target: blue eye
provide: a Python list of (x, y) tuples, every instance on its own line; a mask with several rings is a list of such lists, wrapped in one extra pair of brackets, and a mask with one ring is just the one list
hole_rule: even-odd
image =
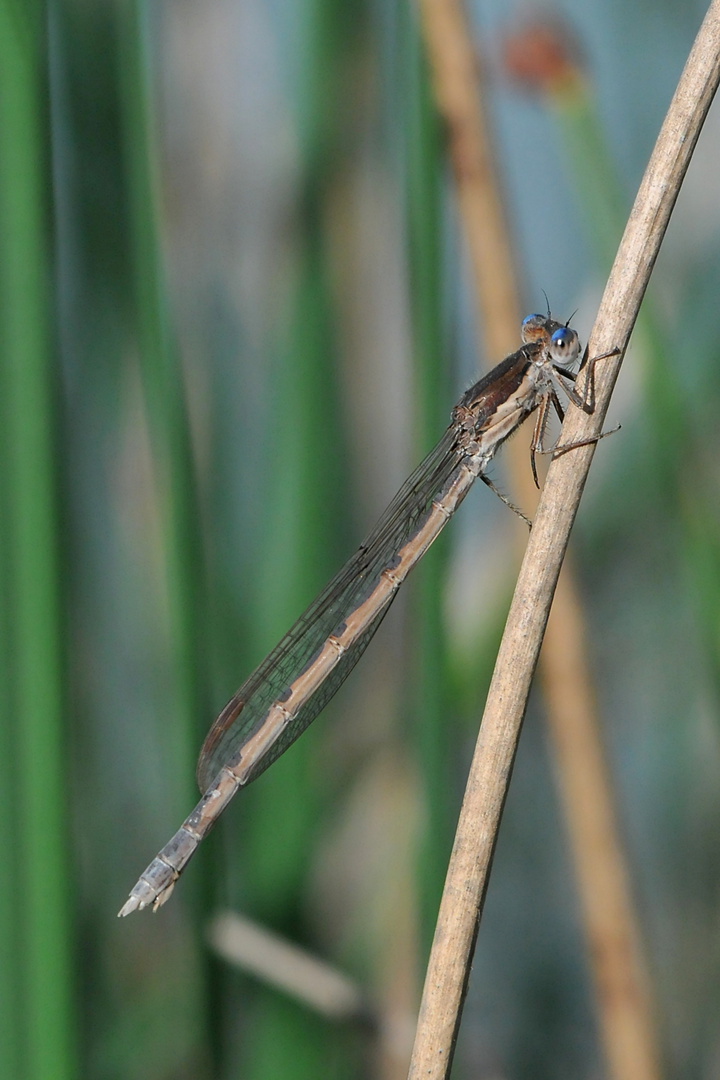
[(576, 337), (575, 332), (566, 327), (561, 327), (552, 334), (551, 340), (551, 344), (562, 349), (570, 347)]
[(544, 317), (538, 314), (531, 314), (524, 318), (522, 322), (522, 328), (532, 323), (539, 322), (544, 322)]
[(580, 350), (580, 343), (576, 331), (566, 326), (555, 329), (550, 339), (549, 348), (551, 358), (555, 364), (559, 361), (564, 364), (572, 363), (576, 360)]

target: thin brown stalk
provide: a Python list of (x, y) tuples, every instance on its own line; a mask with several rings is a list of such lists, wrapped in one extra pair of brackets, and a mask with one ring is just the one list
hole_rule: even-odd
[(520, 315), (511, 248), (487, 133), (485, 117), (477, 92), (479, 64), (460, 4), (454, 0), (420, 0), (422, 28), (431, 67), (436, 104), (445, 126), (449, 158), (453, 171), (464, 240), (468, 246), (475, 287), (476, 303), (489, 357), (501, 357), (515, 349)]
[[(595, 448), (591, 444), (555, 458), (550, 468), (520, 573), (494, 672), (460, 816), (428, 968), (409, 1077), (440, 1078), (449, 1074), (495, 842), (526, 704), (559, 572)], [(720, 0), (713, 0), (693, 47), (651, 157), (607, 283), (589, 345), (590, 355), (598, 355), (619, 347), (621, 355), (598, 366), (596, 408), (592, 416), (570, 409), (560, 437), (564, 445), (599, 435), (617, 374), (683, 179), (720, 77)]]
[[(655, 1080), (659, 1075), (657, 1043), (652, 1016), (651, 997), (623, 848), (616, 822), (610, 778), (604, 755), (585, 645), (584, 620), (572, 574), (566, 566), (559, 584), (540, 659), (542, 684), (560, 788), (573, 855), (599, 1023), (609, 1076), (614, 1080)], [(482, 98), (483, 85), (472, 39), (461, 0), (419, 0), (438, 109), (445, 124), (448, 153), (455, 181), (462, 232), (470, 252), (486, 354), (498, 356), (515, 346), (519, 321), (518, 285), (512, 255), (512, 246), (502, 205)], [(535, 506), (537, 499), (527, 461), (527, 449), (519, 439), (511, 445), (509, 458), (514, 485), (523, 505)]]
[(599, 1021), (609, 1077), (619, 1080), (653, 1080), (661, 1075), (646, 967), (642, 955), (625, 858), (620, 840), (587, 664), (583, 615), (566, 565), (559, 579), (542, 650), (540, 672), (554, 748), (557, 775), (566, 812), (566, 825), (571, 839), (585, 932), (593, 975)]

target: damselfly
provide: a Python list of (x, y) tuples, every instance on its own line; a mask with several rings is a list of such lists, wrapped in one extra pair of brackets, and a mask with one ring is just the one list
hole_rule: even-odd
[[(189, 817), (141, 876), (119, 914), (123, 916), (152, 904), (155, 910), (165, 902), (191, 856), (239, 788), (258, 776), (291, 745), (323, 709), (358, 661), (381, 622), (404, 579), (439, 534), (478, 477), (506, 501), (487, 476), (486, 469), (500, 445), (537, 409), (537, 417), (531, 445), (531, 464), (536, 483), (535, 453), (543, 452), (543, 437), (551, 405), (562, 421), (561, 393), (590, 414), (594, 409), (593, 370), (597, 357), (588, 363), (584, 395), (577, 394), (572, 367), (581, 349), (576, 331), (552, 320), (549, 316), (529, 315), (522, 324), (523, 346), (463, 394), (440, 441), (406, 481), (369, 536), (223, 709), (204, 740), (197, 767), (197, 780), (204, 795)], [(553, 449), (561, 452), (583, 443)]]

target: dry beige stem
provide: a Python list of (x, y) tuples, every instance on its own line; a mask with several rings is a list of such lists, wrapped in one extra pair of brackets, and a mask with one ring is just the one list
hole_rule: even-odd
[[(575, 867), (599, 1024), (610, 1080), (657, 1080), (659, 1073), (657, 1042), (653, 1024), (650, 989), (624, 854), (617, 827), (609, 772), (605, 762), (586, 653), (582, 613), (572, 576), (567, 567), (561, 577), (545, 635), (540, 664), (546, 709)], [(475, 282), (480, 328), (487, 356), (497, 356), (514, 348), (519, 320), (518, 287), (484, 111), (482, 74), (475, 60), (475, 47), (461, 0), (419, 0), (437, 106), (444, 123), (448, 154), (455, 182), (463, 239), (468, 243)], [(524, 507), (536, 507), (538, 496), (531, 479), (524, 439), (513, 440), (507, 452), (514, 489)], [(543, 40), (542, 55), (555, 81), (568, 82), (553, 43), (558, 33), (553, 31), (553, 41)]]
[[(430, 958), (410, 1073), (414, 1080), (445, 1077), (449, 1074), (496, 837), (526, 704), (557, 579), (594, 450), (591, 445), (559, 457), (550, 468), (521, 570), (496, 664), (458, 826)], [(678, 193), (719, 79), (720, 67), (720, 0), (713, 0), (682, 75), (644, 177), (610, 275), (589, 345), (591, 356), (619, 347), (624, 353)], [(579, 410), (570, 410), (560, 438), (565, 445), (600, 433), (621, 358), (604, 363), (598, 372), (596, 410), (590, 418)]]

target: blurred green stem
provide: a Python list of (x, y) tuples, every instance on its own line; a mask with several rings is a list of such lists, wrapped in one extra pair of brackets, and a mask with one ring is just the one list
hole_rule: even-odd
[(171, 336), (159, 236), (159, 191), (155, 155), (156, 140), (153, 130), (141, 0), (119, 0), (120, 81), (134, 274), (138, 348), (148, 421), (153, 448), (162, 517), (169, 627), (176, 689), (168, 725), (175, 754), (170, 774), (183, 778), (182, 799), (196, 795), (192, 780), (199, 739), (210, 717), (202, 679), (203, 605), (203, 565), (200, 527), (189, 426), (181, 368)]
[[(415, 22), (408, 29), (408, 156), (407, 160), (408, 242), (416, 383), (416, 407), (413, 428), (419, 434), (413, 454), (424, 455), (442, 430), (447, 414), (443, 361), (441, 163), (439, 126), (429, 82), (429, 72)], [(421, 939), (424, 952), (430, 947), (450, 849), (451, 837), (448, 797), (448, 674), (442, 624), (442, 590), (447, 553), (447, 536), (441, 536), (418, 569), (414, 602), (414, 670), (418, 671), (412, 700), (412, 718), (425, 803), (418, 869)]]
[[(16, 829), (18, 886), (7, 890), (15, 902), (11, 924), (16, 935), (14, 954), (19, 963), (15, 985), (4, 988), (1, 1006), (3, 1043), (0, 1050), (5, 1075), (41, 1080), (77, 1077), (73, 994), (69, 848), (64, 745), (63, 641), (61, 636), (56, 465), (58, 458), (54, 406), (57, 396), (50, 333), (50, 194), (43, 181), (49, 174), (49, 124), (46, 112), (46, 47), (43, 5), (0, 0), (0, 288), (0, 375), (5, 454), (2, 465), (4, 528), (3, 570), (9, 639), (2, 660), (10, 659), (12, 674), (2, 675), (11, 699), (3, 695), (2, 728), (13, 737), (17, 758), (17, 810), (13, 824), (4, 819), (4, 829)], [(2, 954), (3, 982), (14, 973)], [(14, 1002), (19, 1023), (11, 1031)]]
[[(199, 507), (182, 368), (172, 339), (160, 239), (160, 196), (156, 157), (158, 139), (154, 129), (143, 0), (117, 0), (120, 103), (121, 107), (135, 298), (136, 334), (147, 421), (150, 434), (160, 512), (173, 689), (163, 721), (163, 735), (167, 764), (164, 781), (173, 793), (173, 813), (182, 818), (198, 796), (193, 777), (199, 743), (211, 717), (204, 675), (205, 609), (205, 582)], [(217, 1036), (220, 1010), (217, 999), (219, 980), (202, 971), (203, 961), (199, 954), (197, 975), (188, 986), (188, 1000)], [(199, 854), (201, 872), (187, 883), (186, 894), (194, 898), (196, 914), (206, 908), (217, 889), (216, 878), (209, 864), (214, 847), (210, 845)], [(218, 1051), (219, 1037), (205, 1040), (212, 1053)]]

